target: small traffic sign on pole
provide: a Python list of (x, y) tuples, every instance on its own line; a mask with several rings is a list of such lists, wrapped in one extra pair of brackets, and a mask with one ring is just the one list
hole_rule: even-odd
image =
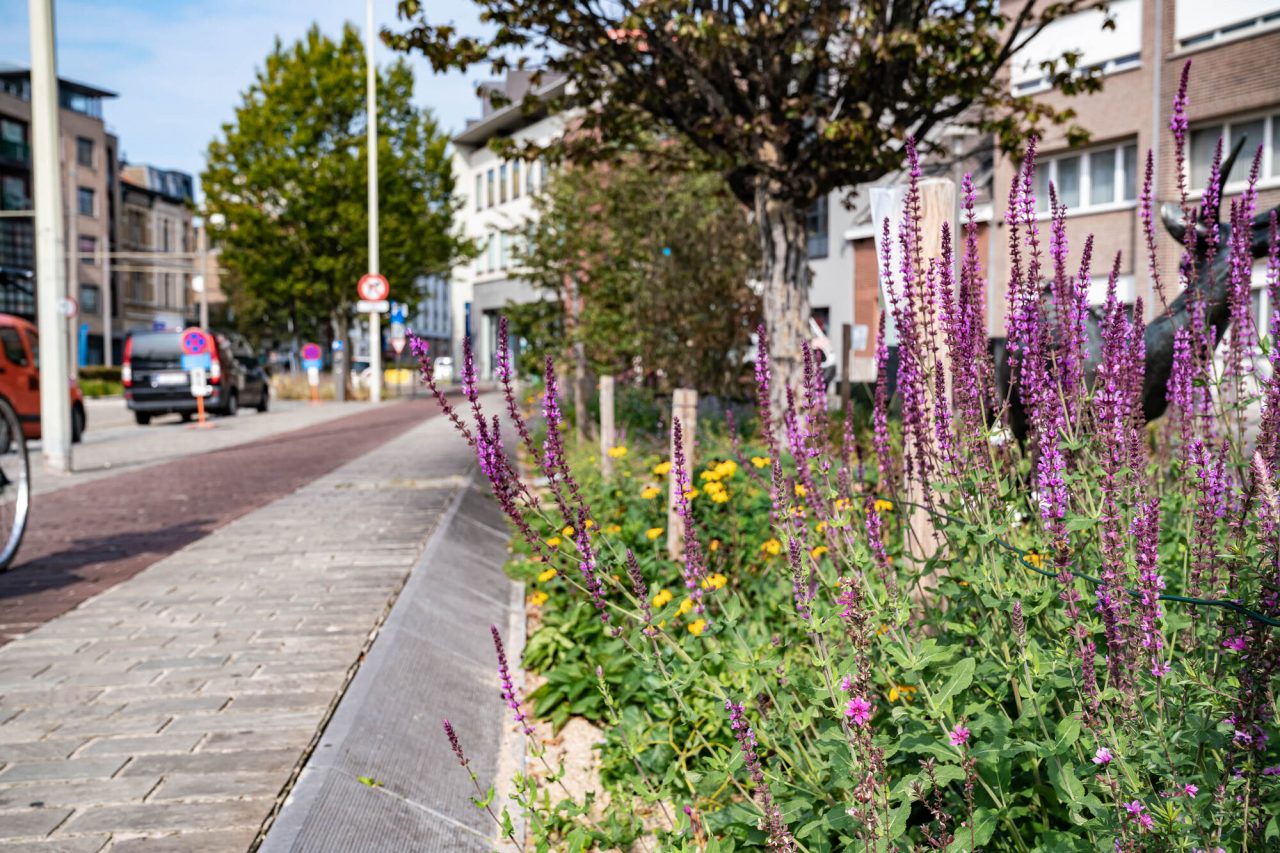
[(361, 300), (356, 303), (356, 309), (358, 313), (380, 314), (388, 311), (390, 306), (389, 302), (385, 300), (373, 301), (365, 300)]
[(384, 300), (389, 296), (389, 283), (384, 276), (373, 273), (365, 274), (359, 281), (357, 289), (361, 300), (376, 302)]
[(208, 381), (208, 372), (212, 367), (213, 344), (209, 335), (201, 329), (192, 327), (183, 331), (180, 338), (182, 367), (189, 372), (191, 393), (196, 398), (198, 419), (197, 426), (202, 428), (206, 426), (204, 399), (212, 393), (212, 387)]
[(389, 332), (390, 343), (397, 357), (397, 362), (406, 344), (406, 331), (404, 305), (396, 302), (391, 309)]
[(308, 381), (311, 388), (311, 400), (313, 405), (319, 403), (319, 394), (318, 390), (323, 351), (319, 345), (312, 342), (304, 345), (302, 349), (303, 364), (308, 376)]

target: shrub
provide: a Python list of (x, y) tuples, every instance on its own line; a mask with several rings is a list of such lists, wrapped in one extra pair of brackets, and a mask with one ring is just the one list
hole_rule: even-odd
[(81, 382), (92, 380), (99, 380), (117, 383), (121, 382), (121, 366), (91, 365), (78, 368), (78, 375)]
[[(901, 425), (889, 422), (883, 337), (869, 451), (849, 427), (832, 424), (813, 356), (785, 411), (772, 411), (766, 352), (757, 357), (759, 436), (747, 446), (703, 444), (699, 466), (627, 449), (610, 481), (572, 465), (555, 373), (547, 360), (540, 441), (517, 403), (507, 351), (496, 356), (507, 416), (546, 488), (523, 486), (503, 445), (499, 422), (482, 411), (469, 348), (461, 371), (470, 418), (437, 397), (466, 438), (519, 536), (518, 572), (536, 584), (543, 625), (530, 638), (525, 660), (547, 683), (523, 703), (503, 671), (503, 696), (528, 734), (527, 710), (558, 723), (580, 713), (606, 724), (602, 777), (611, 801), (606, 813), (551, 792), (559, 769), (520, 775), (514, 797), (539, 849), (626, 848), (649, 835), (666, 849), (885, 850), (1270, 850), (1280, 843), (1280, 750), (1273, 739), (1280, 649), (1280, 348), (1280, 309), (1262, 342), (1248, 310), (1255, 178), (1220, 226), (1213, 192), (1184, 218), (1203, 224), (1207, 246), (1188, 228), (1184, 277), (1223, 276), (1219, 293), (1197, 289), (1165, 309), (1175, 326), (1167, 419), (1146, 426), (1147, 367), (1142, 311), (1118, 304), (1113, 271), (1095, 359), (1088, 352), (1089, 243), (1071, 266), (1062, 206), (1053, 198), (1046, 257), (1037, 231), (1033, 143), (1011, 196), (1009, 342), (1013, 395), (997, 395), (987, 351), (972, 186), (965, 178), (966, 221), (955, 278), (948, 233), (937, 261), (922, 258), (918, 215), (907, 216), (898, 239), (905, 251), (891, 287), (900, 343)], [(664, 553), (661, 502), (671, 489), (687, 531), (679, 560)], [(1220, 296), (1231, 313), (1231, 341), (1219, 362), (1211, 324)], [(1272, 212), (1267, 277), (1274, 297), (1280, 297), (1280, 247)], [(1019, 399), (1028, 429), (1025, 442), (1014, 439), (1010, 398)], [(1150, 245), (1154, 246), (1149, 168), (1141, 202)], [(908, 210), (916, 214), (918, 166), (911, 146)], [(1186, 122), (1174, 120), (1180, 159)]]

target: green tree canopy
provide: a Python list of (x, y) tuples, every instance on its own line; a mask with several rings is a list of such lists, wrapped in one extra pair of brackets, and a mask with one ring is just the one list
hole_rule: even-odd
[[(1049, 122), (1070, 120), (1072, 114), (1013, 91), (1005, 71), (1015, 53), (1055, 18), (1086, 8), (1106, 8), (1106, 0), (1028, 0), (1024, 3), (977, 0), (650, 0), (643, 2), (598, 2), (594, 0), (477, 0), (483, 22), (493, 26), (494, 36), (482, 39), (461, 34), (452, 25), (429, 21), (422, 0), (400, 0), (400, 14), (412, 23), (406, 32), (384, 34), (393, 47), (420, 51), (439, 69), (489, 62), (498, 70), (531, 59), (568, 76), (572, 85), (560, 106), (578, 109), (583, 132), (565, 141), (561, 149), (572, 157), (597, 157), (612, 143), (627, 144), (639, 128), (681, 136), (710, 157), (741, 200), (753, 207), (762, 253), (764, 311), (770, 332), (777, 389), (799, 384), (801, 343), (808, 333), (807, 209), (823, 194), (878, 179), (901, 164), (905, 136), (924, 140), (943, 123), (962, 121), (996, 133), (1006, 148), (1021, 145), (1024, 131)], [(1068, 93), (1097, 89), (1098, 74), (1076, 67), (1079, 54), (1067, 52), (1041, 65), (1049, 83)]]
[[(358, 31), (348, 23), (336, 43), (313, 26), (305, 37), (286, 49), (279, 41), (243, 97), (234, 119), (210, 145), (202, 181), (209, 212), (224, 214), (227, 223), (215, 237), (221, 242), (231, 296), (244, 323), (282, 335), (291, 325), (298, 335), (344, 336), (359, 277), (367, 271), (367, 123), (364, 51)], [(380, 271), (390, 280), (392, 297), (408, 302), (415, 299), (414, 278), (427, 272), (446, 272), (462, 247), (452, 232), (453, 180), (445, 136), (429, 113), (412, 104), (413, 74), (402, 60), (377, 73), (380, 216)]]
[[(681, 168), (656, 168), (657, 158), (636, 153), (607, 163), (561, 169), (538, 199), (522, 259), (527, 279), (552, 295), (561, 312), (560, 335), (548, 344), (559, 347), (582, 343), (589, 365), (599, 373), (622, 374), (634, 370), (665, 385), (695, 387), (706, 393), (732, 393), (743, 370), (752, 332), (760, 318), (759, 297), (748, 284), (758, 269), (758, 248), (746, 211), (717, 172), (700, 169), (677, 145), (663, 145), (662, 163), (681, 161)], [(519, 313), (513, 317), (519, 333), (524, 334)]]

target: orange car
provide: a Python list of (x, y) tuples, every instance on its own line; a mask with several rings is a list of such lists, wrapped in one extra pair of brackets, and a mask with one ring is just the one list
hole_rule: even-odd
[[(39, 439), (41, 432), (39, 382), (39, 345), (35, 324), (16, 316), (0, 313), (0, 397), (13, 407), (22, 426), (24, 435), (29, 439)], [(86, 416), (82, 392), (74, 378), (70, 382), (72, 441), (79, 442), (86, 426)]]

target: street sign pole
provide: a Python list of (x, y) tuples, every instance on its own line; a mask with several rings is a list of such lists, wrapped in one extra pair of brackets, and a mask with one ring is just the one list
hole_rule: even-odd
[(32, 147), (36, 244), (36, 274), (38, 329), (42, 343), (41, 352), (40, 412), (43, 453), (46, 467), (63, 474), (71, 470), (71, 436), (68, 362), (67, 317), (59, 308), (66, 293), (66, 253), (58, 146), (59, 101), (54, 44), (54, 16), (52, 0), (29, 0), (31, 51), (31, 75)]
[[(379, 232), (377, 132), (376, 75), (374, 52), (375, 37), (373, 0), (366, 0), (367, 125), (368, 129), (368, 273), (379, 274)], [(370, 396), (373, 403), (382, 401), (382, 381), (380, 315), (377, 311), (369, 314), (370, 344), (370, 364), (372, 379)]]
[(319, 378), (323, 352), (320, 346), (315, 343), (307, 343), (302, 349), (303, 363), (311, 390), (311, 401), (313, 405), (319, 404)]

